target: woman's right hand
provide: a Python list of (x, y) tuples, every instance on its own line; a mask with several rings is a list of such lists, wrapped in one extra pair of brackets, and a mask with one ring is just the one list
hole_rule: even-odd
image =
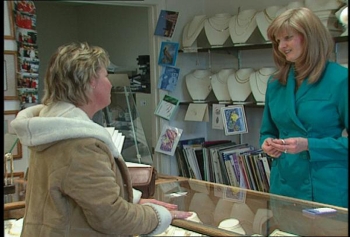
[(179, 211), (170, 211), (171, 214), (173, 219), (185, 219), (191, 216), (192, 214), (191, 212)]
[(265, 139), (261, 147), (266, 154), (274, 158), (277, 158), (283, 153), (272, 146), (273, 142), (273, 139), (272, 138), (268, 138), (266, 139)]

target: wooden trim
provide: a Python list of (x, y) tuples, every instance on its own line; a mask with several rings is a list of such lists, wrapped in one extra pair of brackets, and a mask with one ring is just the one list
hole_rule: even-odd
[(15, 202), (5, 203), (4, 206), (4, 211), (13, 210), (18, 209), (25, 208), (25, 201), (17, 201), (19, 202)]

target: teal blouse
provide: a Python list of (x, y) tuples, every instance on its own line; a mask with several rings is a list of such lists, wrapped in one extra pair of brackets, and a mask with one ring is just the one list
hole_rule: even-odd
[(267, 137), (285, 139), (291, 137), (303, 137), (308, 139), (309, 150), (296, 154), (282, 154), (279, 158), (273, 159), (270, 178), (270, 192), (276, 194), (344, 207), (348, 207), (348, 138), (341, 135), (344, 129), (348, 130), (348, 69), (334, 62), (328, 62), (324, 72), (319, 81), (314, 84), (309, 84), (305, 79), (296, 92), (295, 90), (296, 82), (293, 70), (289, 72), (286, 87), (275, 80), (269, 79), (266, 93), (265, 104), (260, 132), (260, 146)]

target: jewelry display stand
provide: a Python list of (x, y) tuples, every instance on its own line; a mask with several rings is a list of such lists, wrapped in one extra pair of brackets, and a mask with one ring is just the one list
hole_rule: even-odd
[(343, 33), (343, 29), (342, 28), (340, 23), (339, 25), (339, 21), (335, 14), (333, 10), (322, 10), (320, 11), (314, 12), (319, 18), (323, 24), (329, 31), (333, 37), (339, 36)]
[(194, 16), (194, 17), (191, 21), (186, 24), (183, 30), (182, 39), (182, 45), (184, 48), (188, 48), (192, 46), (196, 40), (198, 36), (203, 29), (204, 27), (204, 23), (207, 18), (207, 16), (205, 15), (197, 15), (199, 16)]
[(185, 78), (187, 89), (194, 103), (198, 103), (205, 102), (205, 100), (211, 91), (212, 90), (211, 85), (210, 76), (213, 74), (209, 71), (211, 70), (202, 69), (198, 69), (186, 75)]
[(230, 36), (229, 29), (229, 22), (232, 16), (230, 14), (226, 13), (219, 13), (221, 14), (216, 14), (205, 21), (204, 26), (205, 32), (208, 40), (211, 46), (222, 46)]
[(268, 7), (256, 14), (256, 19), (257, 25), (261, 34), (267, 42), (269, 40), (267, 36), (267, 29), (276, 16), (276, 12), (282, 7), (278, 6), (271, 6), (269, 7)]
[(248, 9), (250, 10), (246, 10), (242, 11), (238, 14), (232, 17), (229, 23), (229, 32), (233, 43), (245, 43), (249, 38), (252, 34), (257, 26), (256, 17), (255, 19), (257, 11), (253, 9)]
[(250, 75), (254, 72), (254, 68), (242, 68), (240, 69), (239, 69), (234, 73), (230, 75), (227, 82), (229, 91), (230, 97), (234, 104), (243, 104), (252, 103), (250, 102), (246, 102), (248, 96), (252, 93), (249, 81), (250, 79)]
[(336, 16), (342, 24), (343, 26), (343, 34), (342, 32), (341, 36), (348, 36), (348, 8), (347, 6), (343, 6), (342, 8), (338, 10), (335, 14)]
[(334, 10), (338, 9), (344, 5), (344, 1), (334, 0), (305, 0), (304, 3), (305, 7), (306, 7), (315, 12), (317, 11), (328, 10)]
[(239, 220), (232, 218), (228, 218), (230, 219), (226, 219), (222, 221), (221, 221), (218, 227), (218, 228), (235, 232), (236, 233), (240, 233), (238, 234), (244, 235), (246, 234), (244, 230), (241, 226)]
[(251, 74), (250, 79), (250, 84), (253, 96), (257, 102), (257, 105), (264, 105), (265, 103), (265, 97), (267, 86), (268, 79), (269, 79), (272, 74), (276, 71), (276, 68), (272, 67), (264, 67)]
[(222, 69), (217, 73), (211, 76), (211, 84), (214, 94), (219, 102), (219, 103), (226, 104), (231, 103), (231, 98), (229, 93), (227, 81), (228, 81), (228, 77), (233, 73), (235, 73), (235, 69)]
[(286, 10), (295, 8), (304, 7), (304, 3), (302, 2), (294, 1), (292, 2), (291, 2), (285, 6), (280, 8), (276, 13), (276, 17)]

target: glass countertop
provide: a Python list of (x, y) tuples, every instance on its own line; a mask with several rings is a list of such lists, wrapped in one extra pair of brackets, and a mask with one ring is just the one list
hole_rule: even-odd
[[(288, 234), (292, 236), (348, 236), (348, 209), (334, 206), (302, 200), (266, 193), (218, 184), (192, 179), (163, 183), (157, 184), (156, 189), (155, 198), (165, 202), (177, 204), (180, 210), (194, 212), (196, 216), (195, 221), (174, 219), (172, 225), (198, 233), (209, 236), (218, 235), (225, 235), (238, 236), (242, 235), (271, 236), (282, 236)], [(327, 208), (323, 210), (334, 212), (322, 215), (314, 215), (308, 214), (304, 209)]]

